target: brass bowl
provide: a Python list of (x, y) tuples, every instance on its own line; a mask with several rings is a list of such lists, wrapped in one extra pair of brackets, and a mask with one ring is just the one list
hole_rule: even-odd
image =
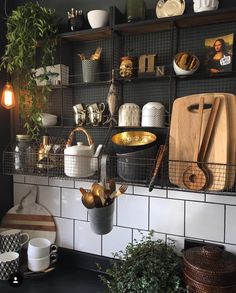
[(118, 133), (112, 136), (112, 140), (113, 146), (117, 154), (118, 153), (126, 153), (141, 150), (148, 148), (152, 146), (156, 143), (157, 138), (156, 135), (150, 132), (142, 131), (127, 131), (119, 133)]

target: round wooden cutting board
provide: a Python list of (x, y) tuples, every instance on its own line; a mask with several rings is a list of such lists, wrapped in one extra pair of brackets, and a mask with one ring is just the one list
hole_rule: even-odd
[(37, 194), (37, 187), (35, 190), (31, 190), (26, 196), (24, 196), (19, 204), (11, 208), (2, 219), (1, 225), (0, 229), (1, 231), (9, 229), (19, 229), (23, 232), (25, 232), (29, 234), (30, 239), (38, 237), (42, 237), (46, 238), (52, 242), (50, 243), (55, 243), (56, 237), (56, 225), (53, 217), (47, 209), (43, 206), (37, 203), (36, 204)]

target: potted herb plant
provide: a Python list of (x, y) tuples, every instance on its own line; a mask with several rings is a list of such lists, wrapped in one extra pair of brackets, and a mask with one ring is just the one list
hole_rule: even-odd
[(181, 260), (174, 250), (174, 242), (167, 244), (160, 240), (153, 240), (153, 231), (151, 231), (145, 238), (143, 235), (141, 241), (135, 240), (134, 244), (130, 243), (127, 246), (125, 250), (114, 254), (114, 257), (118, 258), (118, 260), (114, 259), (111, 262), (111, 267), (106, 271), (108, 275), (104, 275), (100, 277), (107, 287), (109, 292), (114, 293), (164, 293), (187, 292), (182, 285), (181, 270)]
[(4, 54), (1, 59), (0, 67), (5, 69), (9, 75), (13, 76), (14, 86), (18, 89), (19, 99), (19, 106), (20, 114), (27, 132), (33, 139), (37, 139), (42, 124), (41, 117), (41, 113), (50, 92), (50, 86), (46, 85), (39, 88), (36, 83), (35, 76), (35, 68), (40, 67), (44, 67), (45, 74), (41, 79), (47, 79), (46, 70), (46, 66), (53, 65), (54, 61), (54, 55), (57, 43), (56, 37), (57, 33), (57, 28), (55, 20), (55, 11), (49, 8), (43, 7), (38, 3), (26, 2), (25, 4), (16, 8), (6, 20), (7, 30), (6, 38), (7, 42)]

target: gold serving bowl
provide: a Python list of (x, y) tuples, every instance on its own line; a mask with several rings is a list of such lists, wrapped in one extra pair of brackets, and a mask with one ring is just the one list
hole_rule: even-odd
[(118, 133), (112, 136), (112, 141), (114, 148), (117, 153), (126, 153), (134, 151), (140, 150), (151, 147), (155, 143), (157, 138), (156, 135), (150, 132), (142, 131), (126, 131), (124, 132)]

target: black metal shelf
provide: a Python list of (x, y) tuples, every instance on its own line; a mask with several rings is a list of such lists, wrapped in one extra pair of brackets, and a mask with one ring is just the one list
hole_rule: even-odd
[(217, 24), (221, 23), (234, 22), (236, 19), (236, 8), (225, 9), (221, 9), (217, 10), (198, 13), (184, 14), (180, 16), (169, 17), (158, 19), (153, 19), (141, 21), (130, 23), (119, 23), (124, 20), (124, 15), (123, 17), (116, 7), (115, 12), (115, 19), (113, 28), (115, 32), (121, 35), (141, 34), (148, 33), (157, 32), (174, 29), (175, 28), (181, 28), (194, 27), (206, 25)]

